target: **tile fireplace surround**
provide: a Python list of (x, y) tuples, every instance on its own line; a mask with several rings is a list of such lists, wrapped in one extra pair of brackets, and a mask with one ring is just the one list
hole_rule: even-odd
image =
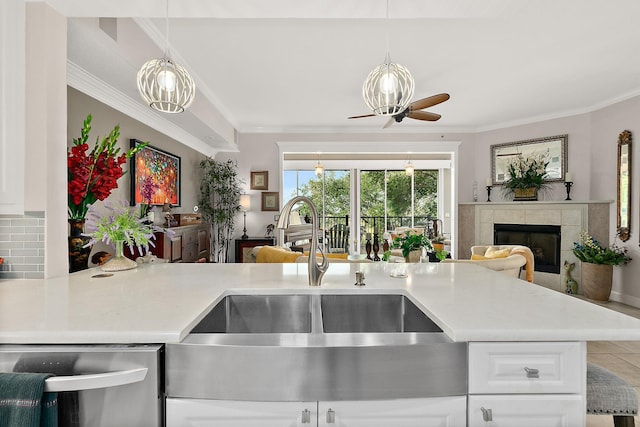
[[(459, 204), (458, 232), (459, 236), (458, 253), (461, 259), (470, 258), (470, 247), (474, 245), (484, 245), (493, 243), (494, 224), (559, 225), (561, 229), (561, 266), (565, 260), (576, 263), (576, 268), (572, 271), (573, 278), (580, 278), (580, 264), (571, 251), (573, 243), (579, 239), (579, 232), (585, 228), (595, 239), (604, 242), (609, 242), (609, 220), (611, 201), (538, 201), (536, 202), (503, 202), (463, 203)], [(534, 283), (559, 291), (564, 292), (564, 272), (561, 268), (561, 274), (546, 273), (535, 271), (534, 276)]]

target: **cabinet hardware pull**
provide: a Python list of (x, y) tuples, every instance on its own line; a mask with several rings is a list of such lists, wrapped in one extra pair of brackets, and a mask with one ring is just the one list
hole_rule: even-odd
[(524, 369), (526, 372), (527, 379), (528, 378), (539, 378), (539, 371), (538, 369), (532, 368), (524, 367)]
[(304, 424), (310, 424), (311, 420), (311, 413), (308, 409), (304, 409), (302, 412), (302, 417), (301, 422)]
[(329, 424), (335, 423), (335, 411), (331, 409), (328, 409), (326, 416), (326, 422)]
[(483, 420), (486, 422), (492, 421), (492, 409), (486, 409), (483, 407), (480, 408), (482, 412)]

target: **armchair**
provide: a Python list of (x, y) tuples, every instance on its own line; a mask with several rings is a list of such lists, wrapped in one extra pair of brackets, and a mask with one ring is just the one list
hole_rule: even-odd
[[(520, 245), (498, 245), (494, 246), (486, 245), (480, 245), (471, 247), (472, 259), (468, 260), (450, 260), (448, 259), (441, 262), (451, 262), (474, 263), (493, 270), (519, 278), (522, 268), (525, 267), (525, 276), (527, 281), (533, 283), (534, 259), (533, 253), (528, 247)], [(491, 257), (497, 252), (501, 252), (502, 257)]]

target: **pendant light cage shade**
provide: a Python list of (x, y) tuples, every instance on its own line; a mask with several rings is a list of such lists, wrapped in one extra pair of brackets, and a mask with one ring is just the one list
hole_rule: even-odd
[(414, 93), (414, 80), (408, 69), (399, 64), (393, 63), (387, 58), (384, 64), (380, 65), (370, 72), (363, 85), (363, 96), (366, 104), (374, 114), (386, 116), (391, 115), (395, 115), (404, 111), (410, 103)]
[(137, 75), (137, 84), (139, 92), (142, 97), (151, 108), (166, 113), (181, 113), (192, 104), (195, 97), (195, 83), (189, 74), (183, 67), (164, 57), (157, 59), (152, 59), (148, 61), (142, 66)]
[(319, 177), (324, 173), (324, 166), (318, 161), (314, 167), (315, 174), (318, 178)]

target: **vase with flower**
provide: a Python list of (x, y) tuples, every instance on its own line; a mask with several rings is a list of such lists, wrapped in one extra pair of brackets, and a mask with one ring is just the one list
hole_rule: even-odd
[(545, 150), (544, 152), (536, 153), (526, 157), (519, 153), (507, 161), (506, 168), (508, 178), (504, 181), (503, 186), (506, 193), (514, 195), (514, 201), (531, 201), (538, 200), (538, 191), (545, 187), (547, 176), (546, 169), (549, 163), (549, 153)]
[(99, 241), (115, 247), (115, 255), (100, 268), (104, 271), (121, 271), (138, 267), (136, 262), (124, 256), (124, 245), (128, 246), (130, 252), (134, 254), (134, 247), (142, 256), (149, 252), (149, 246), (153, 246), (154, 232), (160, 229), (146, 223), (144, 219), (140, 218), (140, 213), (138, 208), (130, 206), (125, 202), (118, 204), (112, 204), (106, 201), (105, 205), (106, 213), (99, 212), (93, 205), (89, 206), (86, 225), (88, 236), (92, 239), (88, 242), (89, 246)]
[(89, 152), (89, 146), (87, 142), (91, 128), (92, 115), (88, 115), (83, 124), (80, 138), (73, 138), (73, 145), (67, 154), (68, 180), (68, 219), (70, 226), (70, 233), (68, 246), (69, 256), (69, 271), (73, 272), (86, 269), (91, 248), (87, 246), (88, 237), (83, 235), (86, 216), (90, 205), (99, 200), (105, 200), (118, 185), (117, 180), (124, 174), (122, 167), (126, 160), (147, 144), (140, 144), (125, 153), (120, 154), (120, 148), (116, 146), (119, 135), (119, 126), (115, 126), (109, 135), (101, 139), (97, 138), (94, 146)]

